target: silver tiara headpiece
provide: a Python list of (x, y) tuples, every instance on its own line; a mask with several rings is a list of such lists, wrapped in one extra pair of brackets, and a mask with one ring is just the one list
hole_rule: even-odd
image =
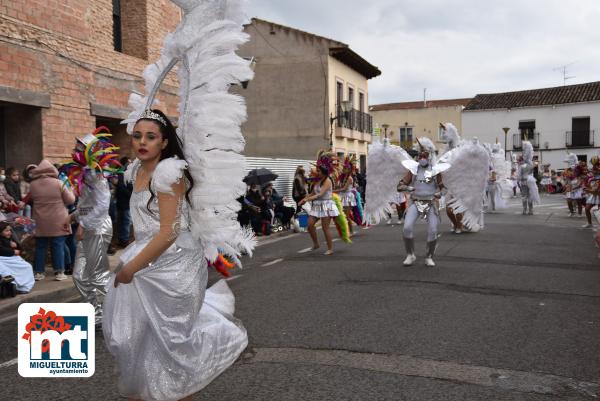
[(149, 109), (147, 109), (139, 116), (138, 121), (142, 119), (147, 119), (154, 120), (160, 122), (163, 126), (167, 127), (167, 123), (163, 117)]

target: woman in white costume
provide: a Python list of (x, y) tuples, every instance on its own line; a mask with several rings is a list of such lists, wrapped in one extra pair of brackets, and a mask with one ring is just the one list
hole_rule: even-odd
[[(238, 0), (171, 0), (182, 9), (183, 16), (177, 29), (166, 37), (160, 59), (146, 67), (144, 93), (130, 95), (129, 103), (133, 110), (126, 122), (138, 160), (131, 164), (126, 175), (135, 183), (130, 205), (136, 240), (122, 253), (120, 270), (111, 279), (106, 300), (103, 329), (107, 347), (117, 360), (120, 393), (132, 399), (157, 400), (191, 399), (191, 395), (203, 388), (234, 362), (247, 345), (246, 329), (233, 316), (234, 298), (225, 281), (220, 281), (207, 290), (207, 263), (217, 261), (220, 251), (238, 264), (241, 253), (251, 254), (255, 241), (250, 231), (242, 228), (236, 219), (240, 206), (236, 199), (244, 193), (245, 159), (241, 154), (245, 143), (240, 127), (247, 117), (244, 99), (230, 91), (230, 87), (252, 79), (253, 73), (248, 62), (236, 54), (237, 49), (250, 38), (243, 31), (244, 15)], [(166, 116), (153, 108), (155, 97), (164, 79), (176, 65), (180, 91), (179, 115), (177, 132)]]
[(330, 175), (335, 171), (333, 156), (324, 152), (319, 155), (316, 168), (316, 177), (317, 183), (315, 183), (311, 194), (299, 202), (300, 207), (307, 202), (311, 202), (311, 207), (309, 213), (308, 230), (313, 243), (312, 249), (315, 250), (320, 247), (315, 226), (318, 220), (321, 220), (322, 229), (327, 243), (327, 250), (324, 255), (329, 255), (333, 254), (333, 242), (332, 235), (329, 228), (332, 218), (339, 216), (339, 211), (333, 199), (333, 181)]
[(105, 311), (103, 329), (107, 347), (117, 360), (119, 393), (132, 399), (155, 400), (177, 400), (197, 392), (233, 363), (247, 345), (247, 334), (241, 323), (232, 316), (234, 300), (233, 295), (223, 281), (206, 291), (208, 274), (206, 258), (191, 237), (188, 193), (194, 185), (173, 127), (166, 117), (158, 110), (148, 110), (136, 123), (132, 137), (132, 147), (137, 157), (127, 172), (127, 178), (132, 180), (134, 185), (130, 206), (136, 240), (123, 252), (119, 272), (110, 278), (109, 291), (104, 305)]

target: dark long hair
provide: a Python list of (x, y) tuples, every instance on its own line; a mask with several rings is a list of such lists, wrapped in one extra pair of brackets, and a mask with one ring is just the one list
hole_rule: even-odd
[[(167, 116), (161, 111), (157, 109), (151, 110), (162, 117), (166, 123), (165, 125), (158, 121), (153, 119), (141, 119), (155, 122), (160, 127), (160, 131), (163, 140), (168, 140), (167, 145), (161, 152), (159, 161), (176, 156), (181, 160), (185, 160), (182, 143), (176, 132), (175, 128)], [(184, 169), (184, 173), (185, 177), (189, 183), (189, 187), (185, 193), (185, 197), (188, 203), (191, 205), (189, 195), (194, 185), (194, 181), (188, 169)], [(155, 195), (150, 185), (149, 189), (151, 196), (147, 204), (148, 211), (150, 211), (150, 205), (155, 197)]]
[[(329, 170), (324, 166), (319, 166), (318, 169), (323, 175), (324, 176), (320, 182), (319, 186), (320, 185), (322, 186), (325, 181), (330, 178)], [(333, 180), (332, 183), (333, 185)]]

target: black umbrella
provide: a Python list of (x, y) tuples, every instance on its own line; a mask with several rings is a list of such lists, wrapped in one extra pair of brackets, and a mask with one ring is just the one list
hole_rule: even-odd
[(243, 180), (246, 183), (250, 185), (254, 184), (258, 184), (262, 186), (264, 184), (273, 181), (278, 178), (278, 175), (269, 170), (265, 168), (260, 168), (251, 170)]

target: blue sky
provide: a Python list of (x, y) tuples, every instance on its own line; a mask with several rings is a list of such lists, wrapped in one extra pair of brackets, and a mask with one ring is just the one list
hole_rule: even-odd
[(254, 16), (345, 42), (366, 59), (381, 69), (383, 75), (370, 81), (370, 104), (423, 99), (423, 88), (427, 88), (427, 99), (471, 97), (478, 93), (489, 93), (558, 86), (563, 85), (563, 73), (555, 69), (568, 64), (567, 76), (575, 76), (566, 83), (573, 84), (600, 80), (600, 0), (572, 0), (568, 1), (548, 0), (453, 0), (343, 0), (249, 0), (246, 12), (249, 18)]

